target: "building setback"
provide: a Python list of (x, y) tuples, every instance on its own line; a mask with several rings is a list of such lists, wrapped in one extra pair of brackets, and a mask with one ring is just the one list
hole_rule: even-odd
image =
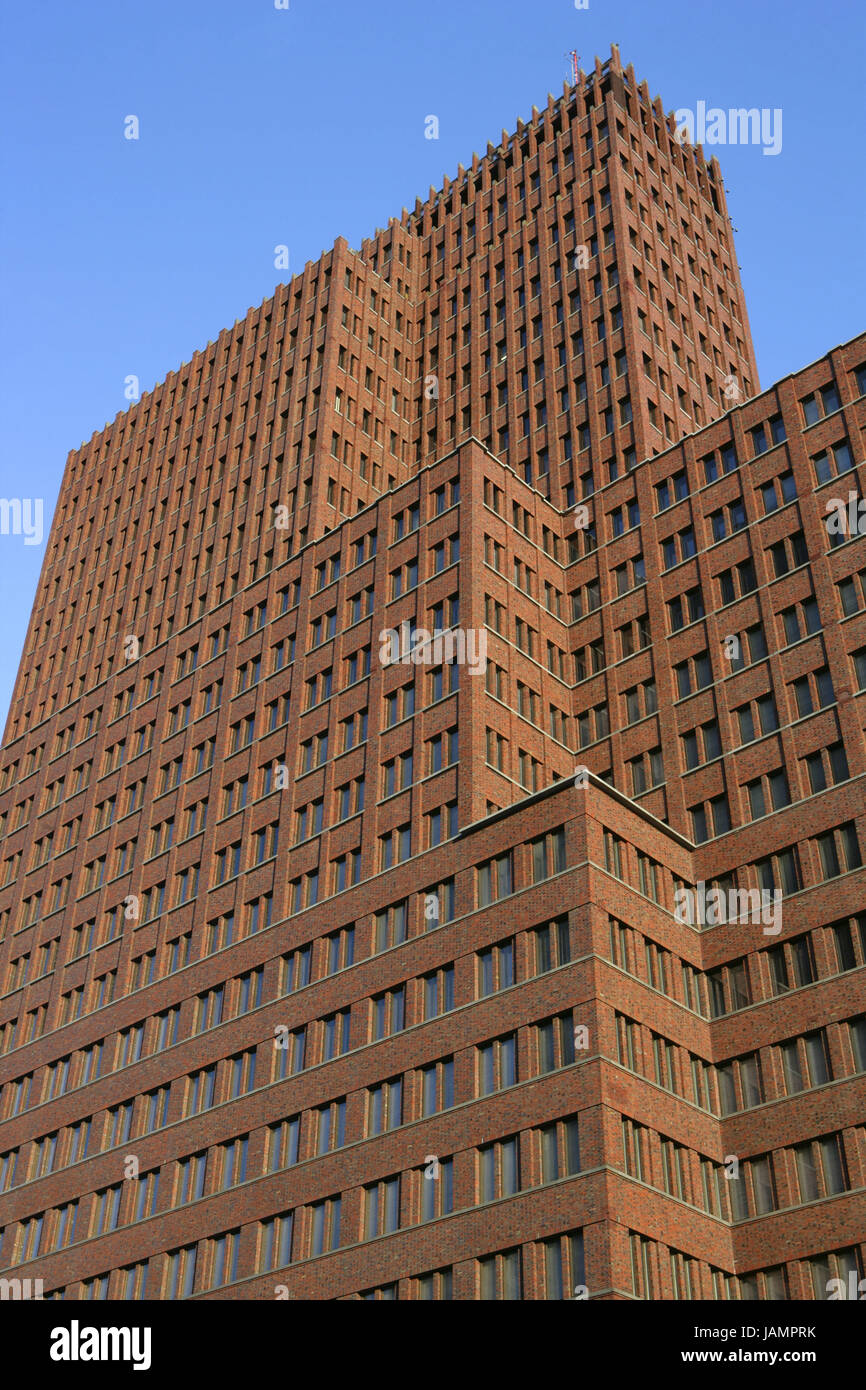
[(866, 1237), (866, 798), (866, 545), (858, 527), (866, 419), (866, 336), (853, 340), (761, 394), (719, 166), (674, 137), (674, 122), (613, 55), (354, 252), (343, 240), (69, 456), (0, 756), (0, 1281), (37, 1280), (53, 1298), (822, 1299), (862, 1278)]

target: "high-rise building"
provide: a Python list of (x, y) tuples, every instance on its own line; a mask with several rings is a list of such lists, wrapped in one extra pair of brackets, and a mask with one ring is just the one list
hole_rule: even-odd
[(355, 252), (343, 240), (69, 457), (9, 717), (0, 774), (0, 1279), (41, 1280), (46, 1298), (825, 1299), (863, 1277), (866, 1246), (866, 747), (866, 545), (860, 533), (866, 337), (854, 340), (761, 394), (718, 164), (675, 138), (673, 120), (613, 55)]

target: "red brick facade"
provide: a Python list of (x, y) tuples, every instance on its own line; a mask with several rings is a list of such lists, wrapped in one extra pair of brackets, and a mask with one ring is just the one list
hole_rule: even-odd
[[(866, 1157), (866, 812), (866, 544), (858, 531), (828, 528), (829, 498), (860, 497), (866, 338), (851, 341), (761, 395), (718, 166), (672, 138), (672, 120), (613, 58), (355, 252), (343, 241), (69, 457), (0, 758), (0, 1278), (42, 1279), (46, 1295), (69, 1298), (816, 1298), (864, 1272)], [(749, 921), (682, 910), (699, 885), (749, 909)], [(383, 633), (417, 631), (396, 660), (382, 662)]]

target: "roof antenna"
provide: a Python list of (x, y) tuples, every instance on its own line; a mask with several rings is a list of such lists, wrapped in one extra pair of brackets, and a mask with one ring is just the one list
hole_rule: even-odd
[(571, 59), (572, 63), (572, 77), (573, 85), (577, 86), (579, 78), (579, 55), (575, 50), (571, 50), (565, 55)]

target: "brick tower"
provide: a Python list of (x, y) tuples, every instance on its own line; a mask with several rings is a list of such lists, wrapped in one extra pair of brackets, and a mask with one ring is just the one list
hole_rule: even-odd
[(64, 1299), (825, 1298), (863, 1277), (866, 1061), (866, 812), (866, 545), (856, 526), (827, 524), (861, 496), (866, 338), (846, 344), (761, 395), (719, 166), (674, 137), (674, 122), (613, 55), (354, 252), (343, 240), (69, 456), (0, 756), (0, 1278)]

